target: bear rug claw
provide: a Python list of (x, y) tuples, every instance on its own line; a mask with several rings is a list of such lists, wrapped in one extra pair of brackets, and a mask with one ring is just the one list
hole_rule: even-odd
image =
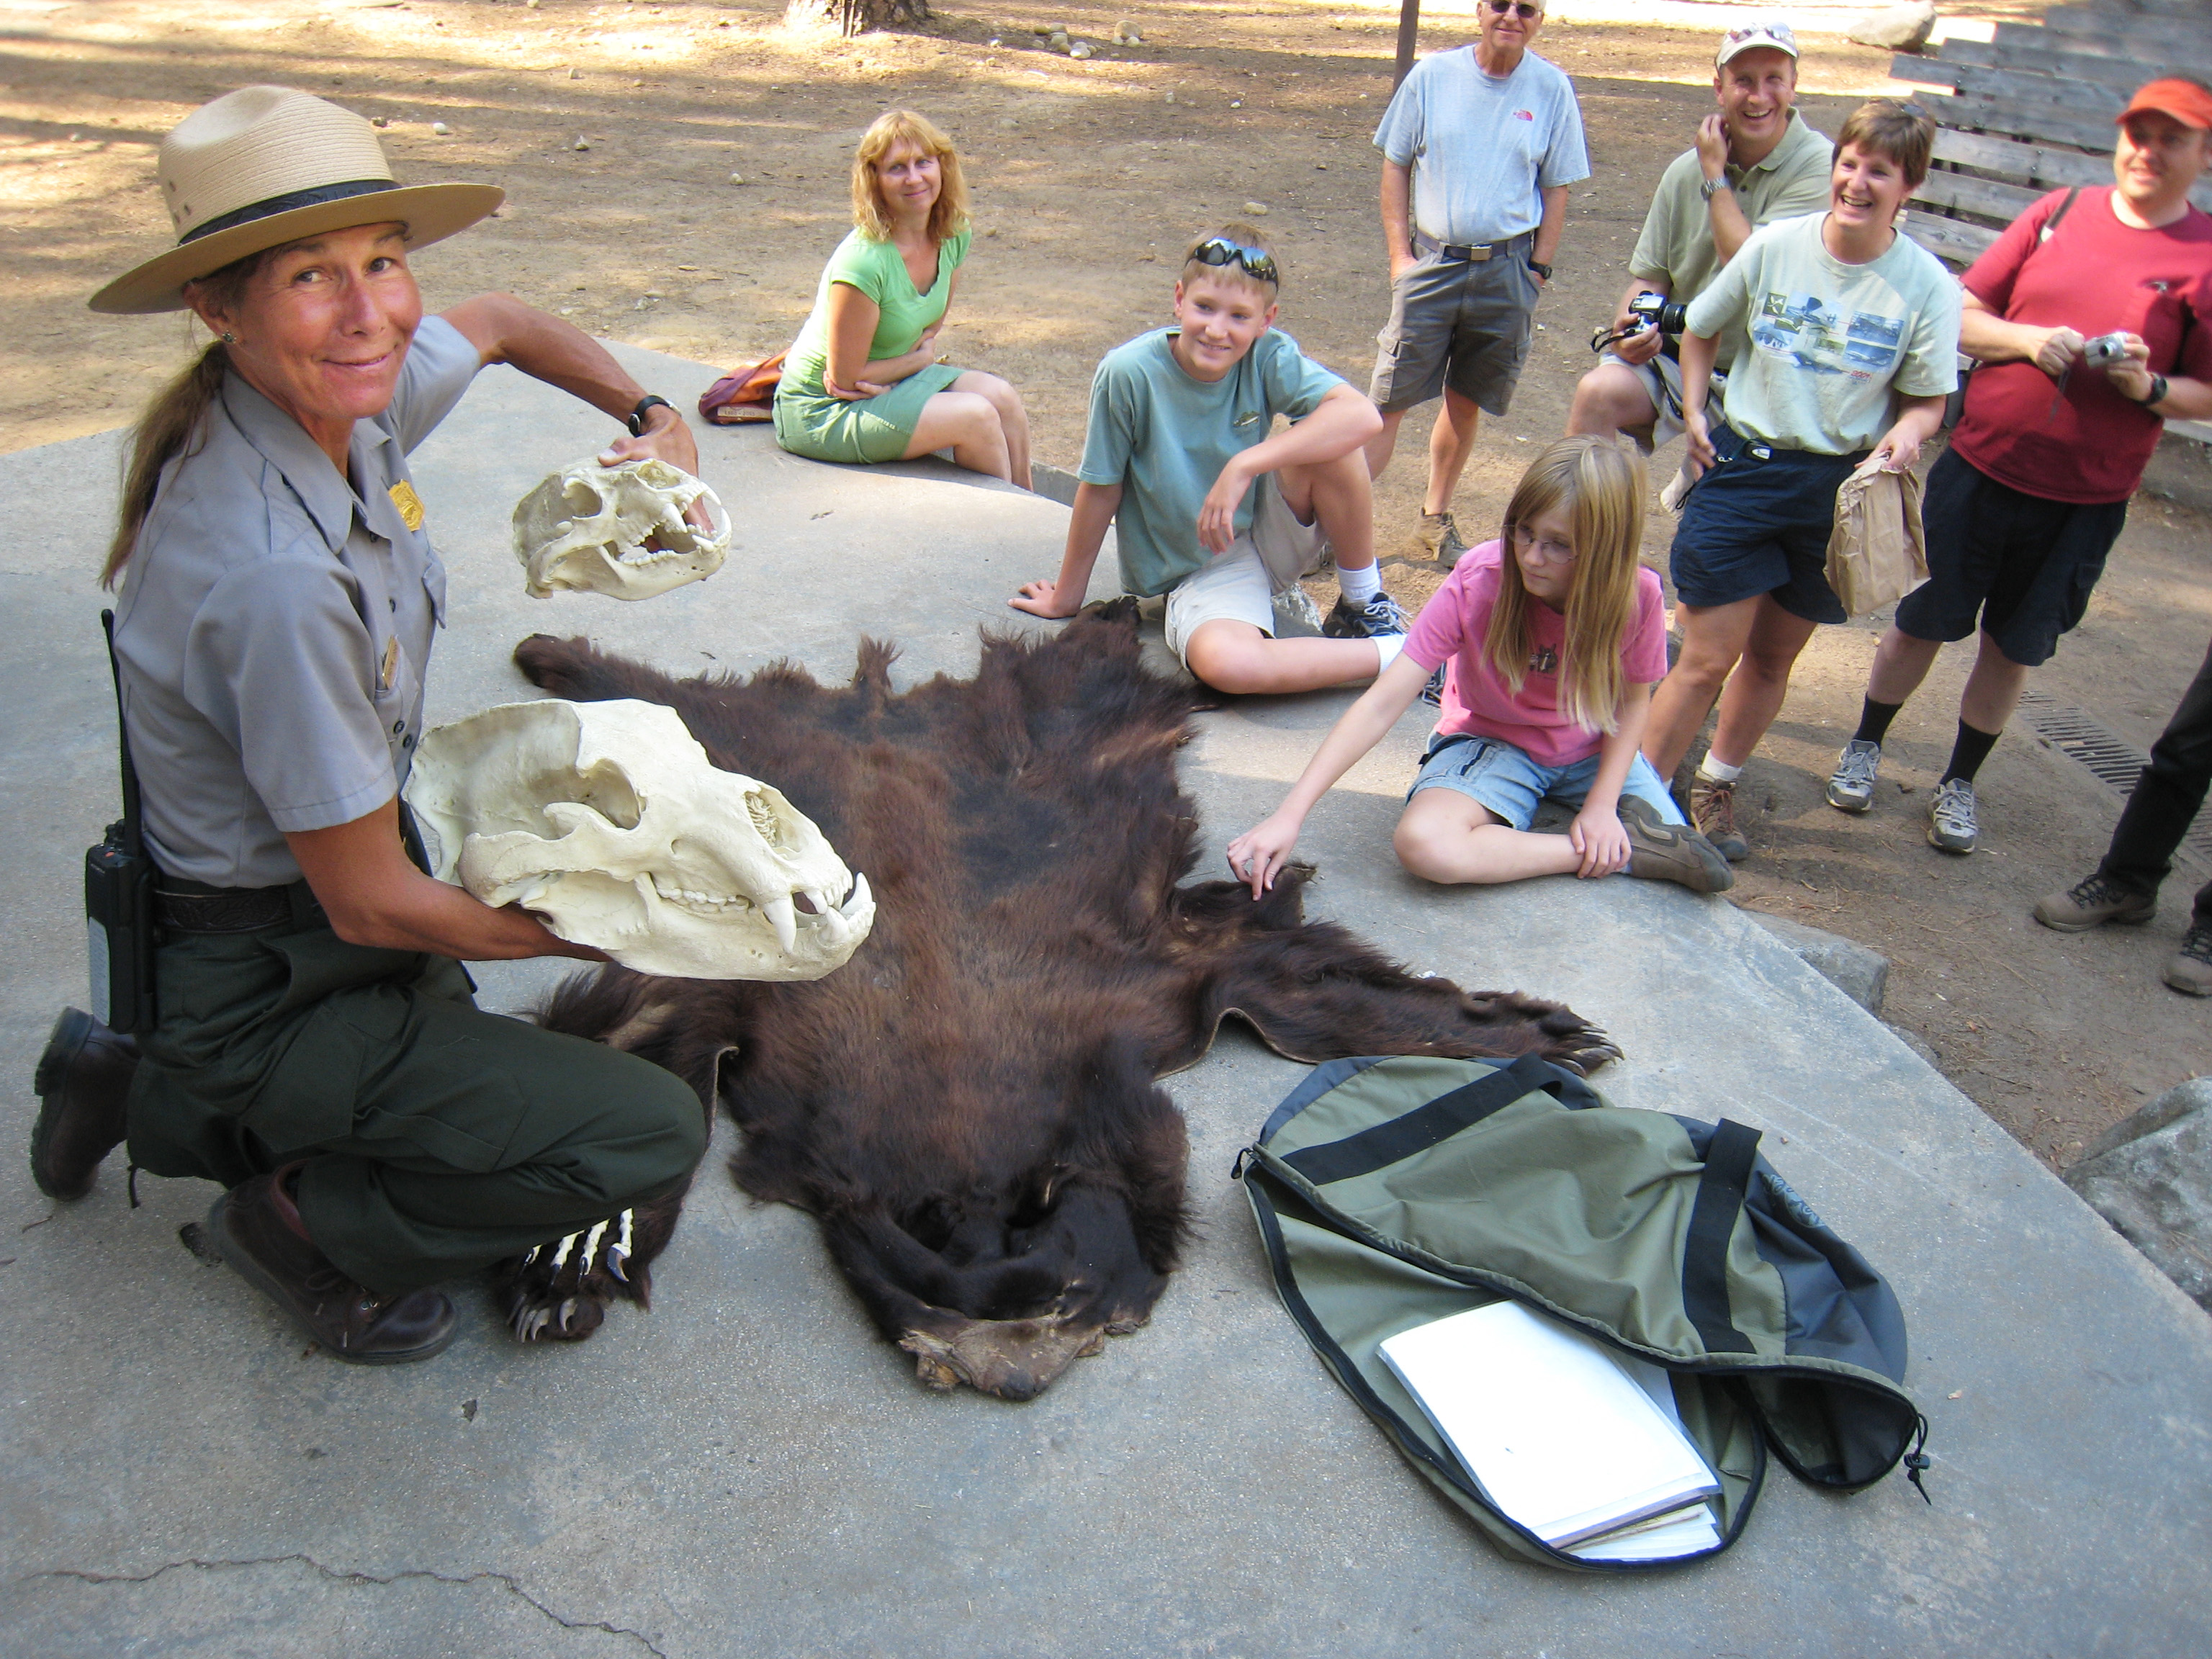
[(605, 968), (563, 986), (544, 1017), (550, 1027), (619, 1045), (673, 1071), (729, 1111), (745, 1137), (732, 1171), (745, 1192), (811, 1212), (837, 1265), (885, 1337), (912, 1354), (922, 1382), (1024, 1401), (1151, 1314), (1188, 1235), (1185, 1125), (1156, 1079), (1197, 1062), (1232, 1013), (1282, 1055), (1306, 1063), (1357, 1054), (1538, 1055), (1581, 1072), (1618, 1054), (1602, 1033), (1559, 1004), (1412, 975), (1339, 926), (1302, 919), (1307, 866), (1293, 866), (1261, 902), (1232, 881), (1186, 882), (1198, 855), (1197, 812), (1176, 779), (1195, 696), (1141, 666), (1133, 601), (1086, 611), (1054, 638), (984, 638), (977, 675), (892, 690), (890, 646), (863, 639), (852, 684), (828, 689), (793, 665), (678, 681), (570, 641), (533, 635), (514, 654), (535, 684), (571, 701), (637, 697), (672, 707), (717, 766), (773, 781), (874, 889), (874, 935), (844, 967), (816, 982), (696, 982)]

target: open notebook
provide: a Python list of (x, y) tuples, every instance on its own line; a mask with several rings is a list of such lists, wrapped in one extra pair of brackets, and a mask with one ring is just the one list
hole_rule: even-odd
[(1712, 1473), (1679, 1425), (1668, 1376), (1660, 1368), (1611, 1351), (1555, 1320), (1507, 1300), (1407, 1330), (1381, 1343), (1379, 1352), (1498, 1509), (1553, 1547), (1592, 1559), (1662, 1559), (1715, 1547), (1721, 1540), (1703, 1500), (1720, 1491)]

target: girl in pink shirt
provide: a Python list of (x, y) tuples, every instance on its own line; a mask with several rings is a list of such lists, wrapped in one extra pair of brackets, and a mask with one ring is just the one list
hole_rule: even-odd
[[(1401, 654), (1339, 720), (1275, 813), (1229, 845), (1231, 871), (1258, 896), (1273, 884), (1313, 805), (1411, 706), (1427, 678), (1446, 665), (1440, 719), (1393, 840), (1401, 861), (1411, 873), (1438, 883), (1498, 883), (1569, 872), (1587, 878), (1621, 872), (1717, 893), (1734, 884), (1731, 867), (1683, 818), (1639, 750), (1653, 686), (1668, 670), (1660, 579), (1638, 561), (1646, 482), (1641, 457), (1611, 439), (1575, 435), (1550, 445), (1525, 472), (1507, 507), (1502, 536), (1465, 556), (1421, 612)], [(1548, 796), (1577, 810), (1565, 836), (1529, 832), (1536, 808)]]

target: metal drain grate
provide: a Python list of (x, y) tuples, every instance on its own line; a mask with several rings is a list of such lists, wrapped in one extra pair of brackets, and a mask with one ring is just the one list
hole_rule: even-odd
[[(2020, 705), (2021, 715), (2039, 735), (2124, 797), (2131, 793), (2148, 756), (2081, 710), (2061, 705), (2045, 693), (2030, 689), (2023, 692)], [(2182, 842), (2181, 850), (2197, 862), (2212, 870), (2212, 823), (2203, 812)]]

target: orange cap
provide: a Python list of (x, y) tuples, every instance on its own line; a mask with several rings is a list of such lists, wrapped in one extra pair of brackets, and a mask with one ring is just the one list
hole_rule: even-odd
[(2178, 76), (2156, 79), (2138, 88), (2125, 108), (2116, 119), (2116, 124), (2124, 124), (2130, 116), (2147, 111), (2161, 112), (2188, 127), (2201, 130), (2212, 129), (2212, 92), (2193, 81)]

